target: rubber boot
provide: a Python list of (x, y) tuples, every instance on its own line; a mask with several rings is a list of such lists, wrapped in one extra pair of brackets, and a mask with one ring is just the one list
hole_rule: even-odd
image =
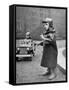
[(51, 73), (51, 72), (50, 68), (48, 68), (46, 73), (42, 75), (45, 76), (52, 74)]
[(56, 79), (55, 68), (50, 69), (51, 71), (51, 73), (49, 77), (47, 78), (50, 80), (54, 79), (55, 77)]

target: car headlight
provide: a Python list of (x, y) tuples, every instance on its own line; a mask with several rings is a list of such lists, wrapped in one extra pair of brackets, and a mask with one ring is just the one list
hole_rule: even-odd
[(29, 50), (29, 48), (26, 49)]

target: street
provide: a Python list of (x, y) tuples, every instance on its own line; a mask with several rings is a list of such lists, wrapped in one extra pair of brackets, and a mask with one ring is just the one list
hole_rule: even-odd
[[(36, 49), (35, 55), (32, 59), (32, 61), (22, 61), (24, 60), (20, 61), (17, 61), (16, 64), (16, 83), (29, 83), (42, 82), (46, 82), (59, 81), (65, 81), (66, 79), (65, 73), (64, 75), (61, 71), (60, 71), (58, 67), (57, 67), (55, 71), (56, 71), (57, 77), (56, 78), (52, 80), (48, 80), (48, 76), (42, 76), (42, 74), (43, 74), (48, 70), (45, 68), (40, 66), (42, 54), (42, 46), (37, 46)], [(63, 42), (62, 45), (60, 45), (62, 44), (58, 45), (58, 48), (64, 47), (65, 45), (64, 43), (63, 45), (64, 41), (61, 42)]]

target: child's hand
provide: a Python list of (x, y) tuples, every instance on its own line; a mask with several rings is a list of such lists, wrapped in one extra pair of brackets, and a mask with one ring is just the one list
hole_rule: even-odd
[(39, 36), (44, 40), (45, 40), (44, 36), (42, 35)]
[(45, 41), (46, 40), (47, 41), (51, 41), (51, 39), (46, 37), (43, 36), (45, 35), (40, 35), (41, 38)]

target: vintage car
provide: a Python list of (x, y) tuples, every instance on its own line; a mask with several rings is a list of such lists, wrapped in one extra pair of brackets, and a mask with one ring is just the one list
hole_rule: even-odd
[(24, 39), (20, 40), (16, 40), (16, 60), (32, 60), (32, 58), (35, 54), (35, 43), (30, 39)]

